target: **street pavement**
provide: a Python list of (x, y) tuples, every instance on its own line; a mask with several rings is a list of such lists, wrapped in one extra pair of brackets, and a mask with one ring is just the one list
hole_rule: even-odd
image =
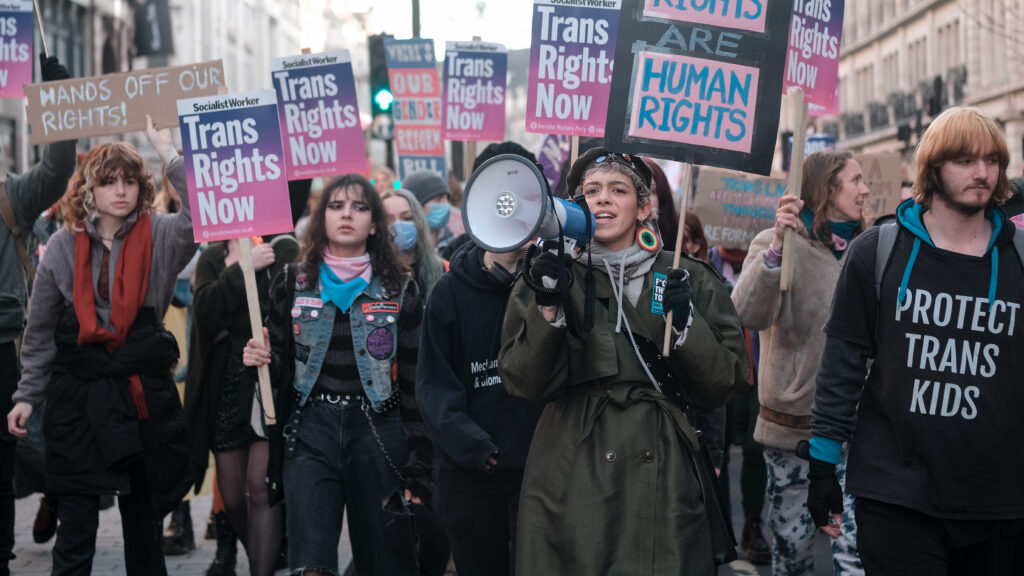
[[(50, 572), (52, 540), (44, 544), (35, 544), (32, 539), (32, 526), (38, 506), (39, 496), (34, 495), (16, 501), (15, 559), (10, 563), (11, 573), (16, 576), (48, 576)], [(191, 513), (196, 539), (196, 549), (187, 555), (166, 557), (169, 576), (203, 576), (213, 559), (216, 547), (215, 541), (203, 539), (206, 521), (212, 504), (212, 496), (206, 495), (192, 499)], [(116, 506), (101, 512), (93, 574), (106, 576), (124, 574), (123, 544), (120, 517)], [(739, 487), (741, 452), (734, 446), (730, 459), (731, 498), (734, 515), (733, 522), (738, 537), (742, 529), (743, 521), (739, 499)], [(770, 566), (756, 566), (746, 561), (741, 552), (741, 559), (719, 569), (718, 576), (770, 576)], [(814, 576), (823, 576), (833, 574), (826, 535), (819, 534), (816, 547)], [(339, 542), (339, 566), (346, 567), (352, 558), (346, 531)], [(236, 571), (239, 576), (248, 575), (248, 563), (241, 546), (239, 546)], [(284, 576), (288, 571), (280, 570), (275, 576)]]

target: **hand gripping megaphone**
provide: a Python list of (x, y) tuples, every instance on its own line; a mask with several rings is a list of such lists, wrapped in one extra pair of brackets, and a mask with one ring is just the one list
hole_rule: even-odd
[(560, 234), (582, 246), (590, 242), (596, 223), (592, 215), (573, 202), (551, 196), (546, 178), (535, 164), (523, 157), (512, 154), (502, 154), (489, 159), (473, 172), (465, 187), (462, 208), (462, 217), (466, 231), (477, 244), (489, 252), (502, 253), (515, 251), (538, 236), (546, 240), (557, 239)]

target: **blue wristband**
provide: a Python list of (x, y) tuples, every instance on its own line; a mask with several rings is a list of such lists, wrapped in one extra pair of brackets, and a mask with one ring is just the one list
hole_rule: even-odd
[(831, 439), (820, 437), (813, 437), (810, 441), (810, 456), (815, 459), (835, 465), (840, 462), (842, 447), (841, 443)]

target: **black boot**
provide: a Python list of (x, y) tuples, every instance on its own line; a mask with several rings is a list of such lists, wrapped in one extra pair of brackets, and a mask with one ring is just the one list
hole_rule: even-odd
[(237, 542), (236, 535), (232, 529), (225, 513), (220, 512), (214, 515), (217, 546), (215, 557), (211, 565), (206, 572), (206, 576), (237, 576), (235, 571), (237, 551)]
[(751, 563), (759, 565), (768, 565), (771, 561), (771, 549), (762, 532), (762, 522), (759, 513), (748, 511), (745, 516), (745, 522), (742, 532), (740, 548), (746, 554), (747, 558)]
[(214, 514), (211, 510), (206, 523), (206, 527), (204, 537), (205, 540), (216, 540), (215, 518)]
[(172, 514), (170, 526), (164, 531), (164, 541), (163, 548), (165, 556), (183, 555), (195, 549), (194, 533), (190, 513), (190, 505), (188, 501), (182, 501)]

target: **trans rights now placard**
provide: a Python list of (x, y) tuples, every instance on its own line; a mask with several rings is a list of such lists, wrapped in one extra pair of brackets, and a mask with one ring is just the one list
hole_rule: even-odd
[(771, 171), (781, 103), (783, 66), (792, 0), (622, 0), (615, 60), (616, 64), (607, 117), (606, 146), (612, 149), (766, 175)]
[(799, 86), (804, 92), (809, 115), (839, 114), (838, 83), (838, 69), (844, 10), (844, 0), (794, 0), (789, 35), (789, 46), (787, 52), (783, 92), (792, 86)]
[(445, 151), (442, 137), (441, 112), (441, 92), (432, 39), (395, 40), (386, 38), (384, 45), (391, 91), (395, 99), (392, 105), (395, 147), (398, 155), (400, 179), (404, 180), (410, 174), (422, 171), (433, 171), (445, 178)]
[(195, 242), (201, 242), (289, 232), (293, 229), (276, 95), (273, 90), (251, 92), (181, 100), (177, 102)]
[(367, 165), (350, 54), (347, 50), (334, 50), (321, 53), (273, 59), (271, 67), (271, 76), (280, 107), (281, 130), (284, 137), (286, 166), (289, 178), (294, 180), (333, 176), (348, 173), (367, 173)]
[(495, 43), (471, 42), (447, 42), (443, 69), (444, 81), (443, 137), (447, 140), (468, 141), (504, 141), (506, 111), (507, 51), (504, 45)]
[(526, 122), (526, 132), (575, 136), (603, 137), (605, 131), (605, 120), (609, 105), (609, 92), (613, 78), (613, 61), (616, 50), (620, 0), (535, 0), (533, 16), (533, 35), (530, 56)]
[(33, 4), (31, 0), (19, 0), (15, 1), (0, 1), (0, 98), (20, 98), (24, 96), (23, 86), (32, 82), (33, 64)]

